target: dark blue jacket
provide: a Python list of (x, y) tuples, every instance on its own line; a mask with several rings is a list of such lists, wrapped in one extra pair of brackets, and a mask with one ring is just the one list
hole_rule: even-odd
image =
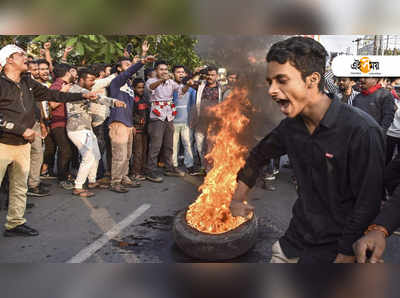
[[(111, 83), (109, 89), (110, 93), (110, 97), (117, 99), (124, 102), (126, 104), (126, 108), (119, 108), (115, 107), (111, 109), (109, 123), (116, 122), (120, 122), (124, 124), (129, 127), (133, 127), (133, 116), (134, 96), (134, 92), (129, 80), (143, 65), (141, 62), (139, 62), (133, 65), (132, 65), (125, 71), (120, 73)], [(123, 91), (120, 89), (126, 84), (129, 86)]]

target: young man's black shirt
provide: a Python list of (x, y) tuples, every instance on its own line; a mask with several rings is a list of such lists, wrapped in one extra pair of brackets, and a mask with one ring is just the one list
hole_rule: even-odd
[(293, 216), (288, 229), (280, 241), (283, 250), (288, 257), (300, 257), (300, 261), (315, 260), (318, 255), (325, 261), (332, 261), (337, 253), (353, 256), (352, 245), (362, 234), (378, 213), (383, 196), (384, 156), (384, 138), (381, 128), (367, 113), (333, 99), (330, 107), (312, 135), (308, 131), (301, 116), (285, 119), (251, 151), (245, 166), (238, 174), (238, 179), (253, 188), (261, 168), (272, 158), (287, 154), (293, 166), (294, 173), (298, 181), (298, 198), (293, 208)]

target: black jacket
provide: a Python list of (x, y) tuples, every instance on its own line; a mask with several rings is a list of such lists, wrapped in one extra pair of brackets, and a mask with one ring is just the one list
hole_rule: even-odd
[(11, 80), (2, 72), (0, 75), (0, 143), (12, 145), (22, 145), (28, 143), (22, 136), (26, 129), (34, 127), (35, 121), (35, 101), (48, 101), (65, 102), (82, 100), (82, 95), (78, 93), (65, 93), (54, 90), (51, 90), (32, 79), (30, 75), (24, 74), (21, 77), (21, 81), (17, 83)]
[(381, 88), (371, 94), (365, 95), (361, 93), (356, 96), (353, 100), (353, 106), (361, 109), (366, 112), (373, 117), (384, 130), (386, 132), (392, 123), (394, 118), (395, 111), (395, 107), (393, 95), (387, 90), (383, 88)]

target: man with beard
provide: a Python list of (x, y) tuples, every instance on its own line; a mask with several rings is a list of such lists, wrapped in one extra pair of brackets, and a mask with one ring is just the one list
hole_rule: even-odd
[(173, 102), (174, 92), (178, 92), (178, 97), (184, 94), (190, 89), (188, 85), (182, 86), (170, 78), (168, 68), (168, 64), (164, 61), (157, 61), (156, 68), (157, 77), (148, 79), (146, 83), (146, 88), (150, 94), (151, 109), (150, 114), (150, 120), (148, 125), (149, 143), (149, 147), (146, 170), (146, 178), (150, 181), (157, 183), (163, 182), (163, 178), (156, 171), (157, 159), (163, 147), (163, 161), (165, 165), (164, 175), (177, 177), (184, 176), (184, 173), (173, 166), (172, 160), (173, 150), (173, 140), (174, 128), (173, 121), (176, 115), (176, 108)]
[(350, 105), (354, 104), (353, 103), (353, 99), (360, 93), (353, 89), (354, 84), (355, 86), (355, 82), (352, 78), (348, 77), (340, 77), (338, 80), (338, 85), (340, 92), (338, 95), (341, 101)]
[(361, 89), (361, 93), (356, 96), (353, 101), (353, 105), (369, 114), (373, 118), (374, 118), (384, 131), (385, 134), (392, 123), (394, 118), (395, 108), (394, 99), (392, 94), (379, 83), (379, 78), (369, 77), (360, 77)]
[[(82, 197), (92, 197), (94, 194), (84, 189), (83, 186), (88, 178), (89, 181), (88, 186), (90, 190), (101, 186), (96, 182), (97, 170), (100, 157), (100, 152), (96, 136), (93, 131), (92, 126), (92, 116), (89, 112), (89, 103), (85, 101), (77, 101), (75, 102), (66, 104), (67, 118), (68, 118), (66, 128), (68, 136), (78, 149), (82, 158), (76, 179), (73, 194)], [(95, 83), (96, 74), (93, 70), (87, 69), (83, 69), (79, 71), (79, 84), (71, 87), (69, 92), (77, 93), (75, 92), (86, 93), (90, 91)], [(120, 101), (105, 97), (101, 97), (97, 102), (100, 104), (122, 108), (126, 107), (125, 103)]]
[(247, 216), (254, 208), (246, 203), (249, 191), (255, 184), (261, 169), (272, 158), (288, 154), (298, 181), (298, 198), (293, 207), (293, 216), (286, 232), (272, 247), (272, 263), (319, 263), (338, 262), (351, 263), (355, 261), (352, 245), (361, 235), (378, 213), (384, 193), (383, 185), (384, 165), (384, 136), (381, 129), (371, 117), (362, 111), (328, 97), (324, 92), (324, 76), (327, 53), (323, 46), (312, 38), (295, 37), (273, 44), (267, 55), (267, 82), (269, 86), (268, 93), (287, 117), (251, 151), (245, 165), (238, 173), (238, 185), (230, 206), (233, 216)]
[(202, 117), (206, 111), (206, 109), (219, 103), (223, 101), (222, 92), (222, 86), (217, 82), (218, 74), (218, 69), (214, 66), (209, 66), (206, 71), (207, 73), (206, 80), (201, 82), (198, 86), (192, 86), (197, 89), (196, 104), (192, 114), (191, 128), (194, 130), (194, 134), (197, 151), (200, 157), (201, 169), (202, 174), (205, 174), (206, 168), (206, 163), (205, 156), (210, 149), (210, 145), (207, 141), (207, 124), (201, 122)]
[(228, 83), (223, 89), (223, 100), (224, 100), (231, 94), (233, 89), (237, 83), (239, 79), (239, 74), (235, 72), (228, 72), (227, 77)]
[(36, 132), (32, 129), (35, 123), (34, 109), (35, 105), (35, 101), (41, 101), (50, 99), (65, 102), (87, 99), (96, 100), (98, 96), (92, 93), (84, 94), (76, 94), (64, 93), (49, 89), (32, 79), (29, 74), (23, 74), (28, 70), (26, 54), (22, 49), (14, 45), (9, 45), (4, 47), (0, 51), (0, 64), (4, 67), (4, 71), (0, 74), (0, 112), (2, 115), (2, 119), (0, 127), (1, 134), (0, 139), (0, 184), (8, 167), (9, 169), (9, 204), (7, 218), (7, 222), (5, 226), (4, 236), (37, 236), (38, 232), (25, 224), (26, 220), (24, 216), (26, 205), (27, 182), (28, 178), (30, 163), (30, 147), (36, 136)]
[[(42, 111), (42, 107), (40, 103), (36, 103), (35, 110), (35, 118), (36, 122), (33, 128), (36, 134), (34, 141), (31, 144), (31, 157), (30, 170), (28, 180), (28, 196), (37, 197), (41, 197), (46, 196), (50, 193), (43, 185), (40, 180), (40, 174), (43, 161), (43, 139), (47, 137), (48, 131), (45, 124), (44, 115)], [(38, 80), (39, 78), (39, 67), (37, 61), (33, 60), (28, 62), (28, 71), (33, 79)]]

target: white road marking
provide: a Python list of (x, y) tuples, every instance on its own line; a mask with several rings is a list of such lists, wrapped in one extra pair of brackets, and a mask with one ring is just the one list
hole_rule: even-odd
[(85, 248), (80, 251), (77, 255), (70, 259), (67, 263), (81, 263), (89, 258), (97, 251), (101, 248), (113, 238), (119, 234), (120, 234), (122, 230), (129, 226), (134, 220), (140, 216), (152, 206), (148, 204), (143, 204), (130, 215), (117, 224), (107, 232), (100, 238)]

